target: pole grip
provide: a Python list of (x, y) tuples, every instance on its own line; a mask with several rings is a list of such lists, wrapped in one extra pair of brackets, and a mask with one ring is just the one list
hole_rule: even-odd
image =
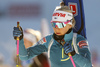
[(17, 23), (17, 27), (19, 27), (19, 22), (20, 24), (19, 20)]
[(68, 53), (68, 56), (71, 56), (71, 53)]
[[(20, 24), (19, 20), (17, 23), (17, 27), (19, 27), (19, 22)], [(17, 40), (19, 40), (19, 37), (17, 37)]]

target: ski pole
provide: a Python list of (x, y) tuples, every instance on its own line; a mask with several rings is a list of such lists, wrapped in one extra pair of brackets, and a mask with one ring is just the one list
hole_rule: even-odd
[[(19, 37), (17, 37), (17, 58), (16, 67), (19, 67)], [(19, 27), (19, 22), (17, 22), (17, 27)]]
[(73, 59), (71, 54), (69, 52), (68, 55), (69, 56), (71, 61), (73, 65), (73, 67), (77, 67), (76, 66)]

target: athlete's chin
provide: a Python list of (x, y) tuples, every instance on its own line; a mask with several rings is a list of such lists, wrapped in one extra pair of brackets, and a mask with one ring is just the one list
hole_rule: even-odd
[(59, 36), (63, 35), (64, 34), (58, 33), (55, 34)]

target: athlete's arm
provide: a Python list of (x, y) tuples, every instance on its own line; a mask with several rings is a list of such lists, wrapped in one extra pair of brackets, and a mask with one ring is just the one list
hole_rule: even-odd
[(19, 56), (21, 60), (27, 60), (32, 58), (42, 53), (47, 51), (48, 43), (46, 38), (42, 38), (41, 40), (31, 47), (27, 48), (28, 49), (25, 48), (23, 39), (19, 41), (21, 42), (18, 43), (20, 43), (19, 48)]
[(81, 67), (91, 67), (92, 66), (91, 59), (91, 55), (89, 50), (89, 46), (86, 39), (83, 37), (79, 35), (77, 38), (77, 40), (78, 50), (79, 54), (75, 54), (73, 57), (75, 63), (76, 63)]

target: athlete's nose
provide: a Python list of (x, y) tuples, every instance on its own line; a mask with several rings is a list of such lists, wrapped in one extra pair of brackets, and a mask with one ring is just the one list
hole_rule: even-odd
[(60, 31), (60, 29), (57, 25), (55, 28), (56, 31)]

